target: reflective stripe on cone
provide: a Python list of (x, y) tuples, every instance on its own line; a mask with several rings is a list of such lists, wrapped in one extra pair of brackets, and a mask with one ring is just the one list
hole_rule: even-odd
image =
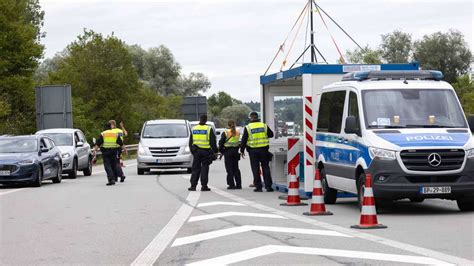
[(361, 211), (360, 224), (351, 226), (351, 228), (362, 229), (376, 229), (387, 228), (387, 226), (380, 224), (378, 224), (375, 205), (375, 200), (372, 187), (372, 179), (371, 174), (366, 174), (365, 188), (364, 192), (363, 205)]
[(333, 215), (333, 213), (328, 211), (326, 211), (324, 201), (324, 195), (321, 182), (320, 173), (319, 169), (316, 169), (312, 196), (311, 202), (310, 211), (302, 214), (310, 216), (319, 215)]

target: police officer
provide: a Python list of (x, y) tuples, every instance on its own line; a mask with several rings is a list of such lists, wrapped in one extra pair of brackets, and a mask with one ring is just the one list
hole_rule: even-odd
[(107, 176), (108, 181), (107, 186), (114, 185), (117, 178), (116, 173), (118, 172), (116, 168), (120, 166), (117, 163), (118, 158), (117, 153), (117, 148), (122, 146), (123, 142), (117, 133), (111, 130), (111, 126), (108, 122), (106, 125), (106, 130), (101, 133), (96, 143), (95, 142), (94, 153), (99, 146), (102, 154), (104, 166)]
[(264, 179), (265, 187), (268, 192), (274, 191), (272, 187), (272, 179), (269, 166), (269, 163), (271, 159), (271, 154), (269, 151), (269, 138), (272, 138), (274, 135), (273, 131), (264, 123), (259, 121), (257, 112), (251, 112), (249, 115), (250, 123), (246, 126), (242, 137), (240, 151), (243, 158), (245, 149), (247, 149), (250, 159), (251, 167), (254, 179), (255, 192), (262, 192), (262, 183), (259, 171), (261, 166)]
[[(119, 181), (118, 180), (118, 177), (120, 177), (120, 182), (124, 182), (125, 178), (126, 178), (124, 174), (120, 163), (122, 151), (122, 147), (117, 147), (117, 158), (118, 156), (117, 162), (118, 166), (114, 168), (116, 172), (115, 174), (116, 178), (115, 182)], [(122, 129), (117, 128), (115, 120), (110, 120), (109, 123), (113, 132), (118, 134), (122, 141), (123, 144), (124, 140), (124, 137), (128, 137), (128, 132), (126, 131), (124, 127), (123, 122), (119, 123)]]
[(192, 128), (192, 134), (189, 143), (191, 151), (194, 157), (193, 160), (192, 171), (191, 180), (190, 178), (191, 186), (187, 189), (190, 191), (196, 191), (196, 187), (200, 177), (201, 181), (201, 191), (210, 191), (210, 188), (207, 186), (208, 182), (209, 166), (216, 157), (216, 153), (218, 152), (216, 141), (216, 137), (214, 131), (210, 125), (206, 125), (207, 119), (207, 115), (201, 115), (199, 124)]
[(241, 173), (238, 164), (240, 159), (239, 148), (240, 133), (236, 129), (235, 122), (232, 120), (228, 120), (228, 129), (222, 133), (219, 143), (219, 150), (224, 156), (226, 172), (227, 172), (227, 182), (228, 186), (227, 189), (241, 189)]

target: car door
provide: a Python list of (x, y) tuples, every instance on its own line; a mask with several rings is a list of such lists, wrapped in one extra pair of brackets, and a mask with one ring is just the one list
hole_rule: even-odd
[(82, 146), (81, 151), (83, 155), (84, 164), (84, 168), (88, 167), (90, 154), (91, 154), (90, 148), (90, 144), (88, 143), (86, 138), (83, 132), (79, 130), (78, 132), (80, 139), (83, 143), (83, 148)]
[(346, 146), (343, 157), (343, 163), (347, 165), (348, 169), (349, 170), (345, 173), (345, 177), (350, 178), (355, 180), (356, 166), (357, 160), (361, 157), (362, 151), (364, 147), (362, 143), (362, 136), (355, 134), (349, 134), (345, 133), (345, 122), (348, 116), (355, 116), (359, 130), (361, 123), (360, 125), (359, 105), (358, 96), (355, 90), (349, 90), (347, 98), (348, 96), (346, 107), (346, 113), (344, 116), (344, 120), (342, 134), (345, 146)]
[(46, 138), (44, 138), (44, 137), (40, 139), (40, 151), (43, 150), (40, 155), (41, 165), (42, 163), (43, 169), (43, 178), (47, 178), (51, 177), (52, 167), (52, 160), (51, 156), (50, 145)]
[(50, 146), (50, 150), (49, 151), (51, 160), (51, 164), (52, 176), (55, 177), (57, 176), (57, 172), (59, 171), (60, 167), (62, 167), (61, 162), (61, 154), (59, 150), (56, 146), (53, 140), (52, 140), (48, 138), (47, 140)]
[[(84, 144), (84, 140), (83, 140), (81, 135), (80, 135), (79, 131), (75, 131), (74, 134), (75, 145), (75, 149), (78, 159), (78, 169), (82, 169), (86, 167), (87, 163), (87, 159)], [(82, 143), (82, 145), (78, 145), (78, 143)]]

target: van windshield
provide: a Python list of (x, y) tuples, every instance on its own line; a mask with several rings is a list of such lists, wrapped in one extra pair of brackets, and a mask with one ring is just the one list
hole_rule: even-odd
[(362, 92), (362, 101), (364, 109), (366, 128), (372, 128), (463, 128), (467, 127), (464, 116), (453, 90), (427, 89), (388, 89), (386, 90), (366, 90)]
[(144, 130), (142, 138), (186, 138), (189, 136), (189, 132), (187, 127), (186, 124), (154, 124), (150, 125), (147, 125)]

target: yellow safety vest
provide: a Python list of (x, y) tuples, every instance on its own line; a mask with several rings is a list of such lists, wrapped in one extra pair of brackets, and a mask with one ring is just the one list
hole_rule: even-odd
[(116, 143), (119, 135), (115, 132), (112, 130), (106, 130), (101, 133), (102, 136), (104, 141), (102, 145), (103, 148), (116, 148), (120, 147), (120, 145)]
[(113, 128), (115, 129), (110, 129), (115, 133), (117, 133), (119, 137), (120, 137), (123, 142), (124, 140), (124, 134), (122, 130), (118, 128)]
[(210, 143), (210, 133), (211, 127), (206, 125), (196, 125), (192, 130), (193, 144), (200, 148), (205, 149), (209, 149), (211, 148)]
[(251, 148), (257, 148), (269, 146), (269, 140), (267, 134), (267, 126), (265, 123), (261, 122), (252, 122), (246, 126), (248, 134), (249, 137), (247, 142), (247, 146)]
[(234, 136), (232, 136), (232, 133), (230, 129), (225, 132), (226, 138), (226, 142), (224, 143), (224, 147), (239, 147), (240, 133), (237, 131), (236, 131)]

